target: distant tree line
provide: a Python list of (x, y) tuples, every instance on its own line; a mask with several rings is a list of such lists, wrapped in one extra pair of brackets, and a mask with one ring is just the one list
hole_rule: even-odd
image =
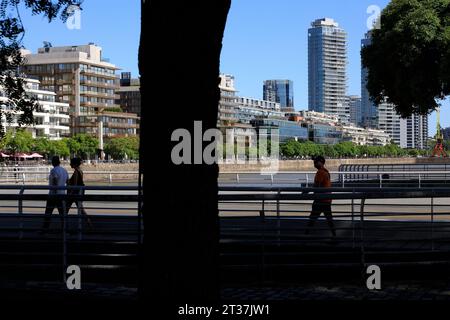
[[(18, 153), (23, 153), (36, 152), (41, 154), (47, 159), (55, 155), (65, 158), (70, 157), (80, 157), (84, 159), (93, 159), (97, 155), (99, 143), (97, 138), (86, 134), (77, 134), (69, 138), (63, 138), (59, 140), (51, 140), (45, 137), (34, 138), (29, 131), (19, 129), (14, 132), (12, 130), (8, 131), (0, 141), (0, 149), (4, 152), (13, 154)], [(106, 140), (104, 146), (104, 151), (107, 156), (117, 160), (127, 159), (134, 160), (139, 159), (139, 137), (118, 137)]]
[(332, 145), (327, 145), (317, 144), (311, 141), (301, 142), (293, 140), (290, 140), (280, 145), (280, 155), (285, 158), (295, 158), (310, 157), (320, 155), (331, 158), (378, 157), (394, 157), (417, 156), (425, 156), (429, 154), (428, 150), (410, 149), (404, 149), (393, 143), (383, 146), (376, 146), (358, 145), (352, 142), (343, 142)]

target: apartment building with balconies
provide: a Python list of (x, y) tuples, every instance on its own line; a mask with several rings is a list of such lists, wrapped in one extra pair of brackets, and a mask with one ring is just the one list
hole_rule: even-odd
[[(23, 126), (26, 130), (31, 132), (33, 137), (45, 137), (53, 140), (57, 140), (69, 136), (70, 130), (69, 125), (70, 121), (69, 110), (69, 103), (64, 103), (56, 102), (56, 95), (54, 92), (43, 90), (39, 86), (40, 84), (38, 80), (26, 78), (25, 80), (25, 84), (24, 88), (28, 96), (36, 99), (37, 107), (33, 114), (35, 124)], [(8, 98), (0, 86), (0, 106), (2, 109), (2, 124), (6, 130), (19, 128), (18, 119), (23, 112), (16, 112), (7, 104)], [(6, 119), (6, 113), (12, 113), (12, 122), (8, 123)]]
[[(102, 48), (92, 43), (85, 45), (54, 47), (48, 46), (38, 49), (37, 55), (26, 50), (22, 51), (27, 61), (22, 71), (27, 75), (37, 76), (41, 82), (42, 89), (56, 92), (56, 101), (70, 104), (69, 112), (71, 120), (70, 124), (71, 134), (84, 133), (98, 136), (100, 140), (105, 136), (110, 134), (105, 132), (105, 128), (109, 128), (108, 123), (103, 123), (105, 112), (116, 111), (122, 112), (120, 105), (116, 104), (116, 99), (120, 98), (116, 91), (120, 86), (116, 72), (119, 68), (102, 57)], [(136, 122), (136, 114), (126, 113), (118, 117), (111, 117), (111, 119), (127, 117)], [(129, 132), (128, 121), (126, 126), (119, 128), (118, 132)], [(131, 131), (136, 132), (139, 126), (135, 123)]]
[(347, 33), (333, 19), (327, 18), (314, 20), (308, 30), (308, 90), (309, 110), (331, 114), (339, 116), (341, 122), (348, 123), (350, 119), (350, 111), (346, 102), (347, 80), (346, 70), (347, 64)]

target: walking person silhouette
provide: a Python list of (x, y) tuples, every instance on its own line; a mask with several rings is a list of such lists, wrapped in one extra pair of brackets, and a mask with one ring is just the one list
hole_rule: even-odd
[[(70, 162), (70, 166), (74, 169), (74, 171), (71, 177), (68, 182), (68, 185), (73, 186), (85, 186), (83, 178), (83, 173), (80, 168), (81, 162), (82, 162), (80, 158), (72, 158)], [(77, 207), (80, 211), (81, 215), (85, 217), (90, 228), (92, 229), (92, 223), (85, 210), (82, 201), (78, 200), (74, 200), (68, 199), (66, 206), (67, 214), (75, 201)], [(81, 189), (72, 189), (68, 190), (68, 194), (77, 195), (83, 195), (85, 190)]]
[[(308, 224), (304, 234), (309, 234), (310, 230), (322, 212), (323, 212), (325, 216), (331, 232), (334, 238), (336, 237), (336, 233), (333, 221), (332, 214), (331, 203), (332, 205), (332, 199), (318, 199), (313, 202)], [(325, 158), (322, 156), (318, 156), (313, 159), (314, 165), (317, 170), (314, 181), (314, 188), (331, 188), (331, 180), (329, 171), (325, 167)]]
[[(64, 218), (64, 201), (57, 198), (56, 196), (65, 194), (67, 190), (59, 189), (49, 189), (49, 197), (47, 201), (45, 213), (44, 223), (40, 233), (46, 233), (49, 227), (52, 214), (55, 208), (57, 208), (62, 222)], [(65, 187), (68, 180), (68, 175), (67, 170), (60, 166), (60, 160), (58, 156), (52, 156), (52, 164), (54, 168), (50, 171), (49, 178), (49, 187)]]

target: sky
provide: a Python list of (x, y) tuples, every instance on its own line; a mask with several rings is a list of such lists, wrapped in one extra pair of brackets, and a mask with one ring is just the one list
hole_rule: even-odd
[(138, 77), (138, 51), (140, 32), (140, 0), (84, 0), (80, 17), (80, 28), (70, 28), (58, 18), (50, 22), (41, 16), (32, 16), (30, 10), (20, 7), (20, 14), (26, 31), (22, 44), (29, 50), (36, 54), (38, 48), (43, 47), (43, 41), (49, 41), (53, 46), (80, 45), (92, 42), (103, 48), (102, 56), (108, 59), (123, 71), (130, 71), (133, 77)]
[[(251, 97), (262, 99), (263, 81), (269, 79), (289, 79), (294, 81), (294, 98), (296, 110), (304, 110), (308, 108), (308, 89), (307, 50), (308, 28), (315, 19), (327, 17), (332, 18), (347, 32), (348, 42), (347, 46), (348, 64), (347, 68), (348, 86), (348, 95), (361, 95), (361, 63), (360, 54), (361, 40), (368, 29), (367, 23), (376, 12), (368, 10), (371, 6), (376, 6), (381, 10), (388, 4), (389, 0), (319, 0), (309, 1), (287, 0), (233, 0), (226, 25), (221, 58), (221, 72), (235, 75), (235, 86), (240, 96)], [(450, 106), (448, 102), (443, 105), (441, 112), (441, 127), (450, 127)], [(433, 136), (436, 132), (436, 117), (433, 113), (429, 118), (429, 135)]]

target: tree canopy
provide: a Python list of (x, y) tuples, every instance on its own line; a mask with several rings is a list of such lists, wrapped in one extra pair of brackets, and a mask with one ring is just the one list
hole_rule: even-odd
[(366, 157), (397, 157), (426, 155), (428, 150), (408, 149), (403, 149), (397, 145), (392, 143), (385, 146), (379, 146), (357, 145), (352, 142), (348, 141), (341, 142), (333, 145), (322, 145), (311, 142), (312, 141), (301, 142), (293, 140), (289, 140), (280, 145), (280, 153), (283, 157), (290, 158), (304, 157), (306, 158), (319, 155), (325, 156), (331, 158), (343, 158)]
[[(65, 157), (71, 156), (74, 157), (81, 157), (85, 159), (90, 159), (94, 158), (97, 152), (98, 145), (98, 141), (95, 137), (85, 134), (78, 134), (70, 138), (64, 138), (60, 140), (50, 140), (45, 137), (41, 137), (33, 138), (32, 134), (28, 131), (23, 129), (17, 129), (15, 130), (8, 130), (4, 136), (0, 140), (0, 150), (11, 153), (30, 152), (37, 152), (49, 158), (54, 155)], [(109, 140), (106, 144), (105, 149), (106, 153), (116, 159), (120, 160), (125, 158), (132, 159), (139, 159), (139, 137), (117, 137)]]
[(440, 105), (440, 101), (450, 93), (450, 0), (392, 0), (381, 14), (381, 27), (371, 31), (372, 43), (362, 49), (362, 65), (368, 69), (367, 88), (372, 99), (377, 104), (386, 101), (395, 105), (398, 113), (404, 117), (414, 114), (426, 114), (434, 110)]
[(105, 143), (105, 153), (111, 155), (115, 159), (122, 159), (126, 158), (131, 159), (139, 159), (139, 137), (119, 137), (111, 139)]

